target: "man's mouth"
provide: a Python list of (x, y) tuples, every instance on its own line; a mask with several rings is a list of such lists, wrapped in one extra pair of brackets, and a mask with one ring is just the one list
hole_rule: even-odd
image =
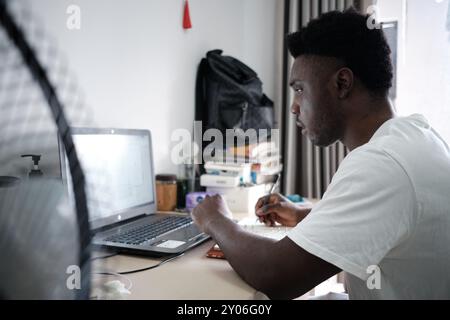
[(307, 131), (303, 123), (298, 120), (297, 119), (296, 124), (299, 128), (301, 131), (301, 132), (303, 135), (306, 134), (306, 130)]

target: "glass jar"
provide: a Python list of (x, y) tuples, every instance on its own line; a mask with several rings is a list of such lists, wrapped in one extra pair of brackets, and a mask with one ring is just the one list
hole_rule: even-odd
[(157, 211), (174, 211), (176, 207), (177, 203), (177, 179), (176, 175), (168, 174), (157, 174), (156, 177), (156, 185), (157, 207)]

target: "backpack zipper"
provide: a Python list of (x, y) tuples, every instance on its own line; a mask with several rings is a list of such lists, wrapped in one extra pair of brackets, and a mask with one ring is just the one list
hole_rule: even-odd
[(241, 125), (243, 129), (245, 127), (247, 115), (248, 106), (248, 102), (246, 100), (243, 104), (242, 109), (242, 125)]

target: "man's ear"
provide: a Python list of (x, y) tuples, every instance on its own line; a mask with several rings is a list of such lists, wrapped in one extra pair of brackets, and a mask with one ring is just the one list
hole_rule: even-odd
[(335, 74), (334, 79), (335, 86), (338, 92), (338, 97), (341, 99), (347, 98), (353, 88), (354, 82), (354, 77), (353, 73), (349, 68), (343, 67), (338, 70)]

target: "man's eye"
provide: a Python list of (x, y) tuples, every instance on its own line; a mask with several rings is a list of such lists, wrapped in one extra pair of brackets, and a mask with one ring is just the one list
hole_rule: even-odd
[(303, 93), (303, 88), (294, 88), (294, 92), (297, 94), (299, 94)]

